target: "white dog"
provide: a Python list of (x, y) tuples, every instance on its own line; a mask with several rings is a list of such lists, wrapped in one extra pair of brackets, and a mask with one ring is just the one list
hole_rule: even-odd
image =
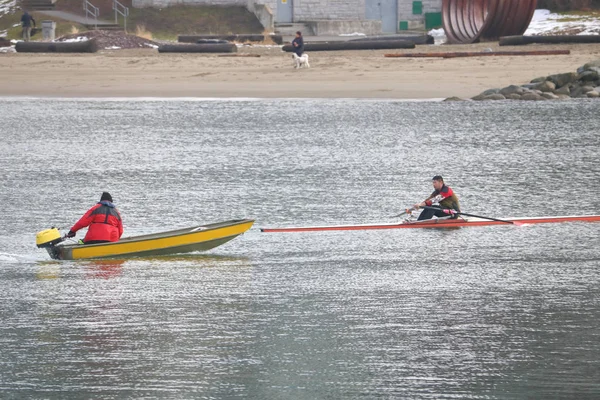
[(297, 68), (310, 68), (309, 60), (309, 56), (305, 53), (301, 56), (299, 57), (296, 53), (292, 53), (293, 58), (294, 62), (294, 67)]

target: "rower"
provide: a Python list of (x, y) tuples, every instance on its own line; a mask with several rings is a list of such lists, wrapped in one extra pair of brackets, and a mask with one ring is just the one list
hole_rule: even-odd
[[(432, 207), (439, 208), (439, 210), (428, 208), (422, 211), (417, 220), (423, 220), (432, 219), (434, 216), (439, 218), (444, 217), (448, 217), (448, 213), (444, 212), (443, 209), (448, 209), (460, 212), (460, 207), (458, 198), (451, 188), (444, 184), (443, 176), (437, 175), (432, 178), (432, 183), (434, 190), (432, 194), (425, 200), (414, 205), (413, 209), (418, 210), (419, 208), (427, 206)], [(452, 214), (451, 218), (453, 219), (458, 218), (458, 215)]]

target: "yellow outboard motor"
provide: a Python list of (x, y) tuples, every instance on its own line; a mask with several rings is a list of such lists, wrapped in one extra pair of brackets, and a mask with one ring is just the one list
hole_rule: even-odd
[(53, 228), (42, 231), (36, 234), (36, 244), (38, 248), (50, 248), (63, 241), (63, 239), (58, 229), (53, 227)]

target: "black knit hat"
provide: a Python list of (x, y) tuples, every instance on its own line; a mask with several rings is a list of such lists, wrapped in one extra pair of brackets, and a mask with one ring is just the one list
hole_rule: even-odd
[(101, 196), (100, 201), (107, 201), (112, 202), (112, 196), (107, 192), (103, 192)]

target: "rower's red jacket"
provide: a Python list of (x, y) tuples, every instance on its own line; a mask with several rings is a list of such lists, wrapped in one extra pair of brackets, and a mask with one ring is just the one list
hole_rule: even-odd
[(440, 207), (447, 209), (452, 209), (460, 212), (460, 207), (458, 198), (451, 188), (444, 184), (440, 190), (435, 190), (425, 201), (426, 206), (430, 206), (434, 203), (439, 203)]
[(70, 230), (76, 232), (85, 227), (90, 226), (83, 241), (85, 242), (92, 241), (106, 241), (115, 242), (119, 240), (123, 233), (123, 228), (121, 216), (116, 207), (112, 202), (104, 200), (98, 203), (88, 210), (83, 216)]

